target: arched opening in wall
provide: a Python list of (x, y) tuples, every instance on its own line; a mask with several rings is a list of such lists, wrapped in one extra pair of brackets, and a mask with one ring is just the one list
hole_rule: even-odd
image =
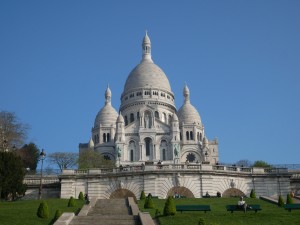
[(132, 112), (130, 115), (130, 123), (134, 122), (134, 114)]
[(158, 111), (155, 111), (155, 118), (159, 119), (159, 115)]
[(150, 156), (151, 149), (151, 145), (152, 141), (150, 138), (145, 138), (145, 142), (146, 156)]
[(225, 190), (222, 195), (222, 197), (236, 197), (245, 196), (245, 195), (241, 190), (234, 188), (230, 188), (226, 190)]
[(200, 133), (200, 141), (202, 141), (202, 133)]
[(168, 196), (172, 196), (174, 197), (175, 195), (180, 196), (185, 196), (187, 198), (195, 198), (194, 194), (187, 188), (186, 187), (182, 187), (178, 186), (180, 187), (174, 187), (169, 190), (167, 194), (167, 198)]
[(106, 133), (103, 133), (103, 141), (104, 143), (107, 142), (106, 135)]
[(193, 131), (190, 131), (190, 140), (194, 140), (194, 138)]
[(166, 123), (167, 122), (167, 118), (165, 113), (163, 113), (162, 116), (162, 122)]
[(182, 133), (180, 131), (180, 142), (182, 139)]
[(172, 120), (172, 116), (170, 114), (168, 118), (168, 123), (171, 124)]
[(134, 160), (134, 152), (132, 148), (130, 151), (130, 161), (133, 162)]
[(186, 140), (187, 140), (191, 139), (189, 137), (189, 133), (190, 132), (186, 131)]
[(120, 199), (129, 197), (133, 197), (135, 201), (137, 201), (136, 196), (135, 197), (134, 193), (127, 189), (118, 189), (113, 192), (111, 194), (109, 198), (112, 199)]
[(107, 142), (110, 142), (110, 135), (111, 134), (107, 133)]
[(197, 132), (197, 141), (200, 141), (200, 134), (201, 133)]
[(126, 115), (124, 119), (125, 121), (125, 126), (129, 125), (128, 124), (128, 119)]
[(166, 160), (166, 150), (164, 148), (162, 151), (162, 160)]

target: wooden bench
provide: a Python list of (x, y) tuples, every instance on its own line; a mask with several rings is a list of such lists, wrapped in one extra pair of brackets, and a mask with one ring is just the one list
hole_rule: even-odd
[[(233, 212), (234, 211), (243, 211), (244, 213), (244, 209), (239, 207), (236, 205), (226, 205), (226, 207), (227, 211), (231, 211), (232, 214)], [(258, 212), (256, 211), (262, 210), (260, 206), (261, 205), (248, 205), (247, 208), (246, 212), (247, 211), (255, 211), (256, 214)]]
[(211, 211), (210, 206), (211, 205), (176, 205), (176, 211), (181, 211), (182, 214), (182, 211), (204, 211), (206, 214), (206, 211)]
[(300, 209), (300, 204), (286, 204), (285, 203), (284, 208), (290, 212), (292, 211), (290, 210), (293, 210)]

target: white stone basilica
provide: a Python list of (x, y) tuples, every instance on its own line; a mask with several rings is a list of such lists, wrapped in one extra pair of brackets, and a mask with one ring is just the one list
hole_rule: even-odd
[(180, 109), (176, 111), (174, 94), (171, 89), (170, 84), (166, 75), (159, 66), (154, 63), (151, 57), (151, 42), (146, 32), (142, 44), (142, 60), (130, 73), (126, 81), (121, 98), (121, 104), (118, 113), (111, 104), (111, 98), (112, 94), (109, 86), (105, 92), (105, 105), (97, 114), (92, 131), (92, 136), (88, 144), (79, 144), (80, 152), (90, 148), (101, 153), (108, 159), (115, 160), (117, 165), (132, 165), (150, 162), (175, 163), (188, 163), (216, 164), (218, 161), (218, 140), (209, 141), (207, 137), (199, 114), (196, 108), (190, 103), (190, 91), (186, 85), (183, 90), (184, 102)]

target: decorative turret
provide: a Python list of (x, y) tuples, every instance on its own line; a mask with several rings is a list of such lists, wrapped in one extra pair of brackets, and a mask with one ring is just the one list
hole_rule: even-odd
[(88, 144), (88, 148), (91, 149), (95, 148), (94, 147), (94, 142), (91, 137), (90, 140)]
[(147, 33), (147, 30), (144, 39), (143, 37), (142, 50), (143, 52), (142, 57), (142, 61), (145, 60), (151, 61), (152, 63), (151, 54), (151, 42), (149, 37)]
[(116, 125), (116, 129), (115, 142), (118, 143), (124, 143), (125, 141), (125, 134), (124, 119), (121, 113), (121, 111), (117, 119)]
[(106, 101), (105, 99), (105, 104), (111, 104), (111, 94), (112, 96), (111, 91), (108, 84), (106, 91), (105, 92), (105, 97)]

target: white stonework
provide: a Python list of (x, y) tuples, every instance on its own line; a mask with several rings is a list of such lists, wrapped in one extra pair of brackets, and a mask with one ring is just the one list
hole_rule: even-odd
[(99, 152), (112, 160), (123, 165), (137, 165), (149, 161), (156, 162), (161, 161), (165, 163), (203, 162), (212, 164), (216, 164), (219, 160), (218, 153), (218, 140), (209, 141), (206, 136), (200, 116), (197, 110), (190, 102), (190, 92), (187, 86), (184, 87), (183, 94), (185, 99), (183, 104), (177, 112), (174, 97), (168, 78), (161, 68), (154, 63), (151, 57), (151, 42), (147, 32), (142, 43), (142, 60), (130, 73), (125, 83), (123, 92), (121, 98), (121, 103), (118, 114), (111, 104), (112, 93), (109, 86), (105, 92), (105, 105), (97, 114), (89, 143), (78, 144), (80, 152), (90, 148)]
[(177, 165), (172, 164), (161, 167), (157, 166), (147, 165), (145, 167), (137, 166), (128, 167), (126, 171), (121, 171), (118, 169), (107, 170), (89, 171), (83, 171), (65, 170), (60, 177), (61, 181), (61, 198), (68, 198), (71, 196), (77, 197), (81, 191), (87, 193), (90, 197), (105, 198), (110, 198), (114, 192), (121, 190), (125, 190), (131, 193), (138, 199), (143, 189), (146, 194), (150, 193), (154, 196), (165, 199), (168, 195), (173, 195), (174, 187), (179, 194), (184, 195), (188, 192), (191, 194), (188, 197), (202, 198), (207, 192), (212, 196), (216, 196), (217, 192), (228, 196), (245, 195), (249, 196), (252, 189), (256, 191), (257, 196), (272, 196), (285, 195), (290, 192), (290, 174), (286, 171), (271, 171), (256, 172), (251, 168), (236, 168), (236, 171), (232, 171), (231, 168), (223, 166), (222, 169), (209, 165), (204, 167), (201, 165)]

